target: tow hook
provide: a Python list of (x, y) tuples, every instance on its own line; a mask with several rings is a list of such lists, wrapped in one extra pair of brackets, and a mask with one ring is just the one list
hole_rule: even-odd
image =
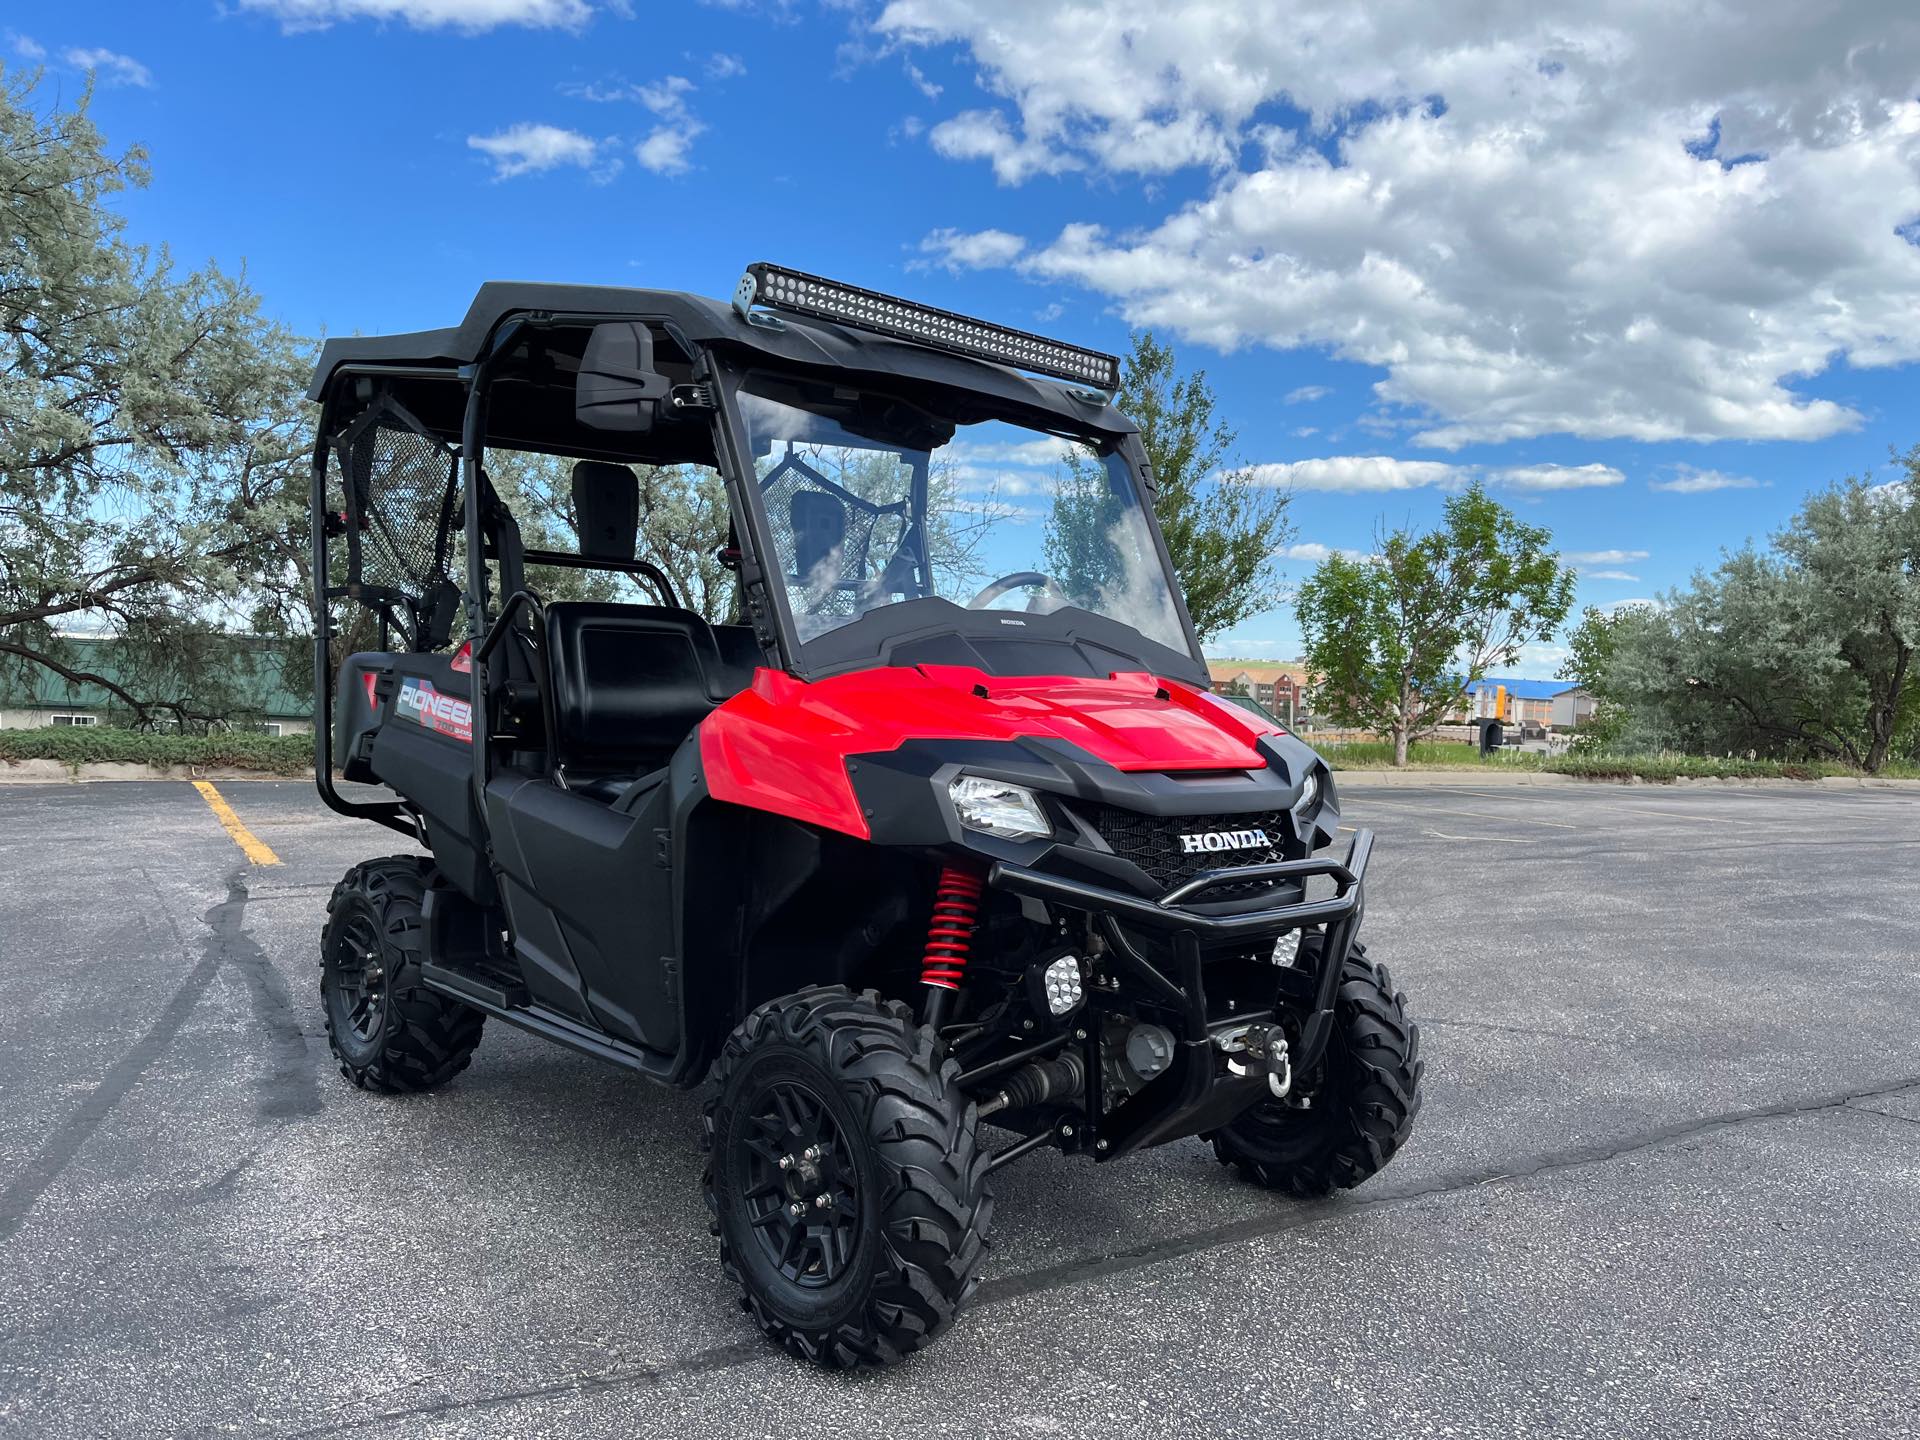
[(1284, 1032), (1277, 1024), (1251, 1023), (1218, 1030), (1211, 1035), (1215, 1045), (1227, 1058), (1227, 1068), (1232, 1075), (1243, 1078), (1264, 1074), (1274, 1099), (1283, 1099), (1290, 1093), (1292, 1078), (1289, 1052)]

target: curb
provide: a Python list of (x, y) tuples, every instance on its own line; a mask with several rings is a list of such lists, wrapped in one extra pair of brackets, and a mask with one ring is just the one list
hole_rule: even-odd
[(227, 781), (311, 779), (311, 771), (291, 775), (266, 771), (227, 767), (202, 767), (183, 764), (155, 766), (139, 762), (87, 762), (75, 765), (53, 759), (28, 759), (24, 760), (0, 760), (0, 785), (51, 785), (101, 783), (125, 781), (180, 781), (203, 780)]

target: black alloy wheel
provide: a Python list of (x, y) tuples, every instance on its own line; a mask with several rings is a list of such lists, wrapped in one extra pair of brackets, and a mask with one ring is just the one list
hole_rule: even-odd
[(388, 979), (372, 917), (366, 911), (354, 911), (344, 924), (326, 934), (323, 987), (336, 1031), (345, 1031), (359, 1047), (376, 1047), (385, 1022)]
[(772, 1079), (750, 1107), (748, 1123), (735, 1129), (736, 1173), (744, 1176), (743, 1193), (750, 1224), (762, 1254), (775, 1270), (795, 1285), (813, 1289), (832, 1285), (845, 1273), (860, 1239), (860, 1183), (853, 1155), (825, 1100), (803, 1079)]

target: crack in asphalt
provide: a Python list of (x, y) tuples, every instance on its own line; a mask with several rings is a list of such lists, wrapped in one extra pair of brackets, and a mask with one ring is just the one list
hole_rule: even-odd
[[(1857, 1114), (1870, 1115), (1880, 1119), (1896, 1121), (1902, 1124), (1920, 1126), (1920, 1117), (1909, 1116), (1887, 1111), (1877, 1110), (1870, 1107), (1849, 1102), (1843, 1107)], [(1864, 1098), (1880, 1098), (1876, 1096)]]
[[(1655, 1127), (1616, 1141), (1566, 1147), (1514, 1162), (1446, 1175), (1404, 1189), (1302, 1205), (1100, 1255), (1082, 1257), (981, 1284), (968, 1306), (978, 1310), (1322, 1223), (1412, 1204), (1505, 1181), (1524, 1180), (1604, 1164), (1623, 1157), (1755, 1123), (1843, 1110), (1901, 1120), (1908, 1118), (1860, 1108), (1857, 1102), (1887, 1097), (1920, 1086), (1919, 1075), (1865, 1089), (1739, 1109)], [(647, 1365), (578, 1372), (542, 1383), (463, 1398), (451, 1398), (279, 1432), (287, 1440), (297, 1440), (570, 1394), (588, 1394), (629, 1387), (652, 1387), (681, 1377), (729, 1369), (775, 1355), (766, 1341), (757, 1338), (708, 1348), (681, 1357)]]

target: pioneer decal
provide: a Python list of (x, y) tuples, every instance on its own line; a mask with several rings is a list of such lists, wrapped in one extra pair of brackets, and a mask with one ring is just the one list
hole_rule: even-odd
[(399, 692), (396, 702), (397, 713), (410, 718), (425, 728), (468, 744), (472, 741), (472, 708), (469, 702), (437, 691), (431, 681), (407, 678)]
[(1271, 848), (1272, 843), (1263, 828), (1180, 834), (1182, 853), (1211, 852), (1234, 850)]

